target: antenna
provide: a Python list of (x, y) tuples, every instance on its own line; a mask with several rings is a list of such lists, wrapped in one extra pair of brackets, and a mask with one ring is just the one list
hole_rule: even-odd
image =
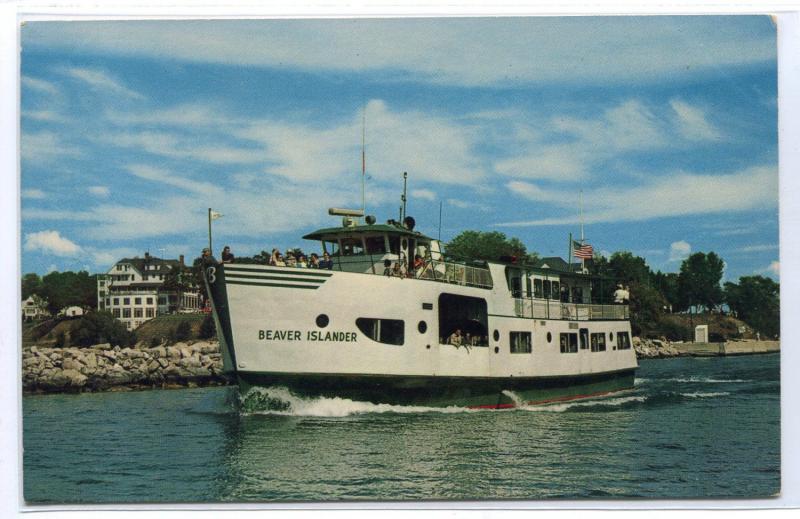
[(442, 216), (442, 200), (440, 200), (439, 215), (438, 237), (438, 241), (441, 241), (441, 236)]
[(403, 173), (404, 184), (403, 193), (401, 197), (402, 204), (401, 213), (401, 217), (400, 219), (402, 222), (406, 214), (407, 192), (407, 172)]
[(365, 208), (365, 173), (366, 169), (365, 154), (365, 128), (366, 106), (366, 101), (362, 111), (362, 174), (361, 185), (362, 183), (362, 212), (366, 213)]

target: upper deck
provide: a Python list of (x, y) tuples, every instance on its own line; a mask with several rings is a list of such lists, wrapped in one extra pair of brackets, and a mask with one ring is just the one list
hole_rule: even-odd
[(323, 252), (329, 253), (332, 263), (332, 270), (373, 275), (399, 276), (406, 279), (451, 284), (491, 291), (491, 297), (507, 300), (513, 298), (514, 316), (535, 319), (586, 320), (623, 320), (629, 318), (628, 306), (603, 302), (599, 296), (603, 293), (602, 287), (597, 287), (592, 277), (582, 273), (565, 271), (555, 261), (537, 266), (493, 263), (482, 261), (456, 261), (441, 253), (439, 241), (413, 230), (413, 221), (411, 228), (390, 219), (386, 224), (358, 225), (346, 218), (344, 226), (321, 229), (305, 235), (304, 239), (321, 241)]

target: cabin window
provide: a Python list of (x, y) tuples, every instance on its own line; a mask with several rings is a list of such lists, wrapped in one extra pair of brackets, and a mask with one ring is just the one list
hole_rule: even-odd
[(530, 276), (526, 276), (526, 297), (528, 298), (532, 297), (532, 284)]
[(559, 298), (560, 290), (560, 283), (557, 281), (552, 281), (552, 297), (547, 296), (549, 297), (547, 298), (557, 299)]
[(560, 353), (578, 353), (578, 333), (560, 333)]
[(544, 298), (549, 299), (551, 299), (551, 283), (548, 279), (543, 282), (543, 294)]
[(441, 344), (447, 344), (448, 339), (456, 330), (460, 330), (463, 337), (470, 336), (472, 343), (476, 346), (488, 346), (488, 319), (487, 304), (485, 299), (444, 293), (439, 296), (438, 302), (439, 320), (439, 335)]
[(606, 351), (606, 347), (605, 334), (603, 333), (591, 333), (591, 352), (597, 352)]
[(618, 341), (617, 349), (621, 350), (630, 349), (631, 345), (630, 337), (628, 332), (617, 332), (617, 343)]
[(391, 319), (367, 318), (361, 317), (356, 320), (356, 325), (360, 331), (373, 340), (384, 344), (399, 345), (403, 345), (404, 341), (404, 321)]
[(583, 301), (583, 288), (581, 287), (572, 287), (572, 299), (571, 299), (573, 303), (582, 303)]
[(531, 353), (532, 349), (531, 332), (510, 332), (510, 353)]
[(342, 255), (345, 256), (360, 255), (364, 253), (363, 244), (360, 239), (352, 238), (345, 238), (341, 240), (342, 251)]
[(389, 238), (390, 250), (391, 253), (395, 254), (399, 254), (400, 250), (400, 239), (398, 236), (394, 236)]
[(580, 349), (589, 349), (589, 332), (587, 328), (581, 328), (579, 331)]
[(323, 250), (329, 253), (330, 256), (338, 255), (340, 251), (339, 252), (338, 242), (334, 241), (323, 241)]
[(366, 238), (366, 245), (368, 254), (382, 254), (386, 253), (385, 241), (383, 236), (377, 236), (375, 237), (370, 237)]
[(537, 298), (542, 298), (544, 297), (543, 290), (543, 280), (539, 279), (534, 279), (533, 283), (534, 293), (534, 297)]

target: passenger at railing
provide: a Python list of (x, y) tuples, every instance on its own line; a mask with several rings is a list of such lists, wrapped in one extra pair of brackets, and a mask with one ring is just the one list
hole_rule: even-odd
[(569, 301), (569, 291), (568, 287), (562, 284), (560, 290), (560, 301), (565, 303)]
[(309, 261), (308, 268), (317, 269), (321, 268), (320, 267), (320, 263), (318, 255), (316, 253), (312, 253), (309, 258)]
[(616, 289), (613, 295), (615, 304), (624, 304), (625, 298), (625, 292), (622, 285), (618, 284)]
[(221, 263), (233, 263), (235, 259), (233, 254), (231, 253), (230, 248), (229, 246), (225, 246), (221, 254)]
[(322, 269), (332, 270), (333, 266), (333, 263), (331, 259), (329, 253), (325, 252), (324, 251), (323, 258), (319, 263), (319, 268)]
[(383, 274), (386, 276), (392, 276), (392, 264), (391, 260), (386, 259), (385, 261), (384, 259), (384, 270)]
[(201, 255), (201, 260), (204, 267), (206, 266), (215, 265), (218, 263), (211, 253), (211, 250), (208, 248), (203, 248)]
[(296, 267), (301, 268), (308, 268), (308, 266), (307, 261), (305, 256), (301, 254), (298, 259), (297, 262)]
[(417, 254), (414, 258), (413, 267), (414, 272), (417, 277), (419, 277), (425, 267), (425, 262), (421, 255)]
[(287, 251), (285, 255), (285, 266), (290, 267), (295, 267), (297, 262), (295, 257), (292, 253)]
[(276, 247), (272, 252), (269, 264), (272, 266), (286, 267), (283, 257)]
[(628, 304), (630, 299), (630, 293), (629, 286), (625, 284), (623, 291), (623, 304)]
[(456, 329), (449, 337), (447, 343), (459, 347), (463, 342), (463, 337), (460, 329)]
[(395, 262), (392, 268), (392, 276), (396, 277), (401, 278), (401, 279), (405, 277), (406, 273), (405, 274), (404, 264), (400, 262)]

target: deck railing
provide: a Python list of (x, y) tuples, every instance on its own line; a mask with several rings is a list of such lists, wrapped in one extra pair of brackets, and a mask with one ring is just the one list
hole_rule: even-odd
[(468, 286), (491, 289), (493, 285), (492, 278), (489, 270), (485, 268), (470, 266), (465, 264), (440, 260), (434, 260), (428, 256), (424, 267), (413, 276), (419, 279), (423, 279)]
[(557, 301), (531, 298), (515, 298), (515, 316), (540, 319), (579, 320), (624, 320), (629, 319), (629, 305), (607, 304), (565, 303)]

